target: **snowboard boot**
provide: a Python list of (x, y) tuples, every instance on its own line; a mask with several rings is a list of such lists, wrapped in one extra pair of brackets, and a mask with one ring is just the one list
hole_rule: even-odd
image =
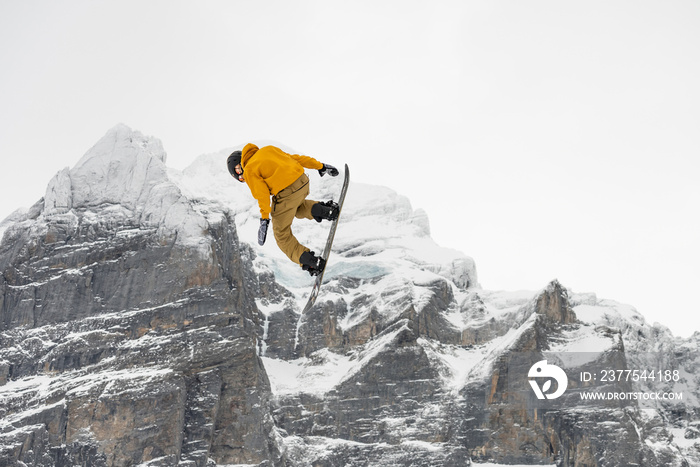
[(315, 253), (311, 251), (306, 251), (300, 256), (300, 261), (303, 270), (307, 271), (312, 276), (317, 276), (322, 272), (325, 267), (326, 262), (323, 258), (319, 256), (315, 256)]
[(339, 205), (331, 200), (326, 202), (318, 202), (312, 206), (311, 213), (314, 219), (320, 223), (323, 219), (332, 221), (337, 219), (339, 214)]

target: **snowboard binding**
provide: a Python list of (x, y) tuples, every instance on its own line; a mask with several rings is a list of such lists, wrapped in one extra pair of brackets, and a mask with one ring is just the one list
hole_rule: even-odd
[(306, 251), (301, 255), (300, 260), (301, 265), (303, 270), (307, 271), (312, 276), (317, 276), (321, 274), (325, 268), (326, 262), (323, 258), (319, 256), (315, 256), (315, 253), (311, 251)]
[(340, 210), (340, 206), (336, 203), (331, 200), (326, 202), (319, 202), (313, 205), (311, 210), (311, 214), (316, 221), (320, 223), (323, 220), (328, 220), (333, 221), (338, 219), (339, 214)]

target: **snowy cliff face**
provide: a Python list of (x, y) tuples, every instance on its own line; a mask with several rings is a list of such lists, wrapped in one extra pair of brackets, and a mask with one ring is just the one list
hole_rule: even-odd
[[(0, 256), (0, 465), (133, 465), (149, 462), (153, 465), (205, 465), (210, 457), (221, 463), (256, 463), (281, 457), (269, 410), (269, 380), (255, 351), (259, 317), (254, 300), (262, 294), (251, 261), (254, 253), (238, 240), (232, 218), (226, 212), (200, 213), (168, 176), (160, 143), (121, 126), (110, 131), (74, 168), (60, 172), (50, 183), (46, 197), (25, 213), (14, 214), (3, 226), (4, 236)], [(278, 296), (273, 283), (264, 289)]]
[[(481, 290), (472, 258), (434, 244), (425, 212), (413, 210), (408, 199), (387, 188), (351, 183), (321, 295), (310, 313), (300, 316), (312, 281), (270, 241), (262, 248), (255, 243), (260, 212), (246, 187), (232, 181), (223, 164), (230, 150), (202, 156), (183, 172), (167, 168), (161, 143), (121, 125), (108, 132), (73, 168), (63, 170), (50, 181), (45, 197), (27, 211), (18, 211), (0, 224), (0, 401), (0, 465), (184, 465), (469, 465), (470, 461), (543, 465), (698, 465), (700, 461), (700, 337), (676, 340), (666, 328), (648, 325), (633, 308), (588, 294), (574, 294), (555, 281), (535, 292), (502, 292)], [(578, 376), (597, 367), (670, 371), (675, 377), (660, 381), (647, 378), (624, 382), (625, 392), (683, 392), (683, 400), (581, 402), (579, 395), (594, 383)], [(555, 406), (537, 401), (522, 370), (546, 358), (564, 369), (569, 387)], [(329, 226), (297, 219), (294, 232), (301, 242), (320, 252)], [(338, 196), (340, 180), (309, 171), (313, 199), (324, 200)]]

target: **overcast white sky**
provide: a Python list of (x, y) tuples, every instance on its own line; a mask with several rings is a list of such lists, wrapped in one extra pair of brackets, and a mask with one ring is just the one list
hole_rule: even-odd
[(475, 258), (482, 287), (492, 290), (539, 290), (555, 277), (575, 292), (589, 292), (635, 306), (651, 322), (660, 321), (682, 337), (700, 330), (700, 220), (697, 213), (700, 199), (700, 3), (695, 0), (477, 1), (196, 1), (154, 0), (74, 1), (0, 0), (0, 218), (41, 198), (52, 175), (73, 164), (109, 129), (120, 122), (163, 141), (171, 168), (184, 168), (199, 155), (260, 139), (274, 140), (332, 165), (350, 164), (356, 181), (388, 186), (407, 196), (430, 216), (433, 237), (439, 244), (460, 250)]

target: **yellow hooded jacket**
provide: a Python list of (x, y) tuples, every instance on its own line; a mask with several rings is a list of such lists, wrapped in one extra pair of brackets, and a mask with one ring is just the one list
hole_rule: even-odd
[(266, 146), (260, 149), (255, 144), (248, 144), (242, 149), (241, 164), (244, 171), (244, 178), (254, 198), (258, 201), (262, 219), (268, 219), (271, 211), (270, 196), (274, 196), (297, 180), (304, 172), (304, 168), (315, 169), (323, 169), (323, 164), (312, 157), (288, 154), (275, 146)]

